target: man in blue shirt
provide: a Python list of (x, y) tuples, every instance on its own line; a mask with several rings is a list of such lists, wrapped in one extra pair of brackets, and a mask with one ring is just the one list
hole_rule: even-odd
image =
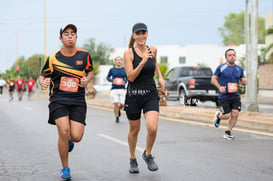
[(127, 84), (127, 78), (126, 73), (124, 67), (122, 67), (122, 58), (119, 56), (115, 58), (115, 66), (109, 70), (108, 74), (106, 78), (109, 82), (112, 82), (112, 87), (110, 93), (111, 99), (114, 105), (114, 112), (116, 119), (116, 123), (119, 123), (119, 118), (121, 114), (120, 111), (124, 106), (125, 96), (126, 92), (125, 87), (126, 82)]
[(223, 137), (229, 140), (233, 140), (234, 136), (231, 135), (231, 131), (235, 126), (238, 120), (239, 112), (241, 109), (241, 102), (238, 87), (239, 82), (245, 85), (247, 84), (247, 80), (244, 76), (243, 69), (239, 66), (235, 64), (236, 57), (236, 53), (234, 49), (229, 49), (225, 51), (226, 63), (219, 65), (211, 79), (211, 82), (218, 88), (219, 92), (219, 99), (220, 111), (216, 111), (213, 123), (215, 127), (219, 127), (221, 119), (229, 119), (228, 127)]

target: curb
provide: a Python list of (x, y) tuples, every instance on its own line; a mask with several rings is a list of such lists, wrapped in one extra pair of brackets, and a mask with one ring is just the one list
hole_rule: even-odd
[[(192, 106), (170, 106), (160, 106), (160, 111), (159, 116), (167, 118), (186, 120), (207, 124), (212, 124), (212, 122), (216, 108), (190, 107)], [(246, 130), (259, 131), (273, 134), (273, 115), (264, 113), (254, 112), (240, 112), (237, 124), (235, 128), (248, 129)], [(105, 99), (95, 98), (93, 99), (88, 99), (87, 102), (88, 105), (93, 106), (112, 109), (113, 107), (110, 99)], [(222, 120), (220, 126), (227, 126), (228, 120)]]

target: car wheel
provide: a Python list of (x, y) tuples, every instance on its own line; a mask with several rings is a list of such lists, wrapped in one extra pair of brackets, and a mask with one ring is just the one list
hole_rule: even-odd
[(185, 106), (190, 105), (186, 102), (188, 102), (187, 99), (185, 92), (182, 88), (179, 93), (179, 104), (182, 105), (187, 105)]

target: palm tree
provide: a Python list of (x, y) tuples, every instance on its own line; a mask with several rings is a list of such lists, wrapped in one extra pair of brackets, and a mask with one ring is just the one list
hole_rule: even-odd
[[(273, 63), (273, 50), (272, 52), (273, 48), (273, 42), (271, 42), (271, 44), (267, 47), (266, 48), (264, 51), (264, 55), (265, 55), (270, 52), (269, 58), (268, 58), (267, 62), (269, 63)], [(268, 29), (267, 28), (266, 34), (267, 36), (271, 36), (269, 35), (273, 36), (273, 26), (271, 27)]]

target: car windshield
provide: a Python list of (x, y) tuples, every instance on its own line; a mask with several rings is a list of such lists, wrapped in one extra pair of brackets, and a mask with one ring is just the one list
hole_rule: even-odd
[(189, 69), (185, 69), (183, 72), (184, 75), (197, 76), (212, 76), (212, 72), (210, 68), (187, 68)]

